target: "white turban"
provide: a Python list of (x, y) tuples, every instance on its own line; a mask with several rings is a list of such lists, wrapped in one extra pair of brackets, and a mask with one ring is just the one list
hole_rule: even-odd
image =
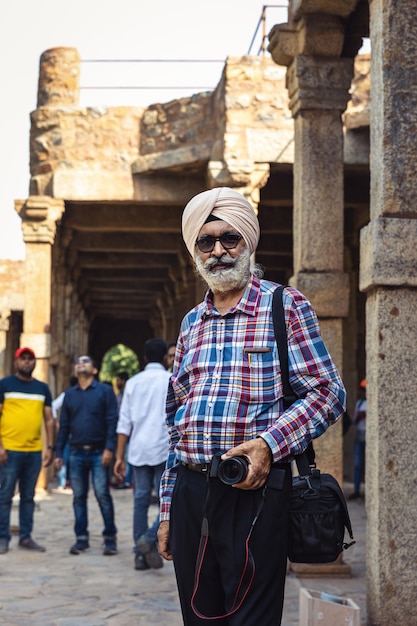
[(228, 223), (241, 234), (251, 254), (256, 250), (260, 235), (260, 230), (257, 216), (251, 204), (239, 193), (231, 188), (221, 187), (202, 192), (193, 197), (185, 207), (182, 217), (182, 228), (183, 238), (189, 252), (194, 259), (195, 255), (195, 243), (202, 227), (210, 214)]

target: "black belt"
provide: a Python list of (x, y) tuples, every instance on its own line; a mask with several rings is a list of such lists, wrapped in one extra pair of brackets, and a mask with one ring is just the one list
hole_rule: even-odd
[(96, 444), (92, 445), (72, 444), (71, 444), (74, 448), (88, 451), (93, 450), (103, 450), (105, 446), (103, 445), (105, 444), (99, 445)]
[(204, 472), (209, 472), (211, 464), (212, 463), (201, 463), (203, 464), (188, 463), (182, 462), (182, 465), (186, 467), (186, 468), (195, 472), (201, 472), (206, 473)]

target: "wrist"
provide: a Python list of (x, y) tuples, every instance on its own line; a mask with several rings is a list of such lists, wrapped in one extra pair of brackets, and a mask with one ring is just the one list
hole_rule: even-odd
[(54, 445), (48, 445), (47, 448), (50, 452), (51, 451), (55, 452), (56, 448)]

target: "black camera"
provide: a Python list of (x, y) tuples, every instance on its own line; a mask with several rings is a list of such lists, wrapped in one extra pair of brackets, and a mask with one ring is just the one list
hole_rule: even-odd
[(225, 485), (233, 485), (242, 482), (247, 476), (249, 463), (246, 457), (240, 456), (231, 457), (224, 460), (221, 459), (223, 452), (217, 452), (213, 457), (210, 469), (210, 477), (218, 477)]

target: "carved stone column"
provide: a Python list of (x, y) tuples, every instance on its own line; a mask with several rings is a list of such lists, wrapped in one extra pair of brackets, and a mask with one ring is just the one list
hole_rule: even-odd
[[(22, 346), (27, 345), (34, 350), (37, 358), (37, 363), (34, 375), (42, 381), (49, 383), (49, 360), (51, 348), (50, 324), (51, 320), (51, 248), (54, 241), (56, 229), (56, 222), (62, 215), (64, 208), (64, 202), (50, 197), (38, 196), (40, 197), (30, 197), (26, 200), (15, 200), (15, 207), (22, 220), (23, 237), (26, 245), (25, 307), (23, 325), (23, 331), (20, 342)], [(42, 470), (37, 487), (47, 489), (47, 473)]]
[[(344, 39), (344, 23), (339, 15), (311, 14), (303, 11), (303, 2), (292, 2), (294, 23), (276, 26), (271, 32), (269, 49), (275, 61), (289, 66), (287, 72), (287, 85), (294, 122), (294, 209), (293, 227), (294, 247), (294, 274), (291, 281), (312, 303), (319, 317), (323, 337), (336, 364), (342, 373), (343, 349), (342, 321), (349, 311), (349, 280), (343, 269), (344, 179), (342, 114), (346, 107), (353, 74), (353, 58), (340, 58)], [(315, 443), (318, 465), (324, 471), (331, 472), (342, 485), (343, 479), (342, 420)], [(341, 559), (329, 566), (291, 566), (298, 575), (349, 575), (350, 569)]]
[(7, 344), (7, 333), (10, 327), (10, 316), (11, 312), (10, 309), (4, 309), (0, 311), (0, 378), (2, 378), (6, 375), (5, 370), (5, 360)]
[(417, 5), (412, 2), (405, 5), (394, 0), (370, 2), (372, 51), (371, 68), (371, 221), (361, 232), (360, 289), (367, 292), (366, 317), (367, 424), (366, 470), (368, 623), (386, 626), (398, 623), (409, 625), (416, 623), (415, 586), (417, 555), (416, 528), (417, 494), (416, 488), (417, 472), (414, 462), (416, 454), (417, 343), (416, 339), (417, 299), (417, 216), (415, 183), (417, 174), (415, 129), (417, 122), (417, 59), (414, 52), (417, 42), (417, 32), (414, 26), (417, 19)]

